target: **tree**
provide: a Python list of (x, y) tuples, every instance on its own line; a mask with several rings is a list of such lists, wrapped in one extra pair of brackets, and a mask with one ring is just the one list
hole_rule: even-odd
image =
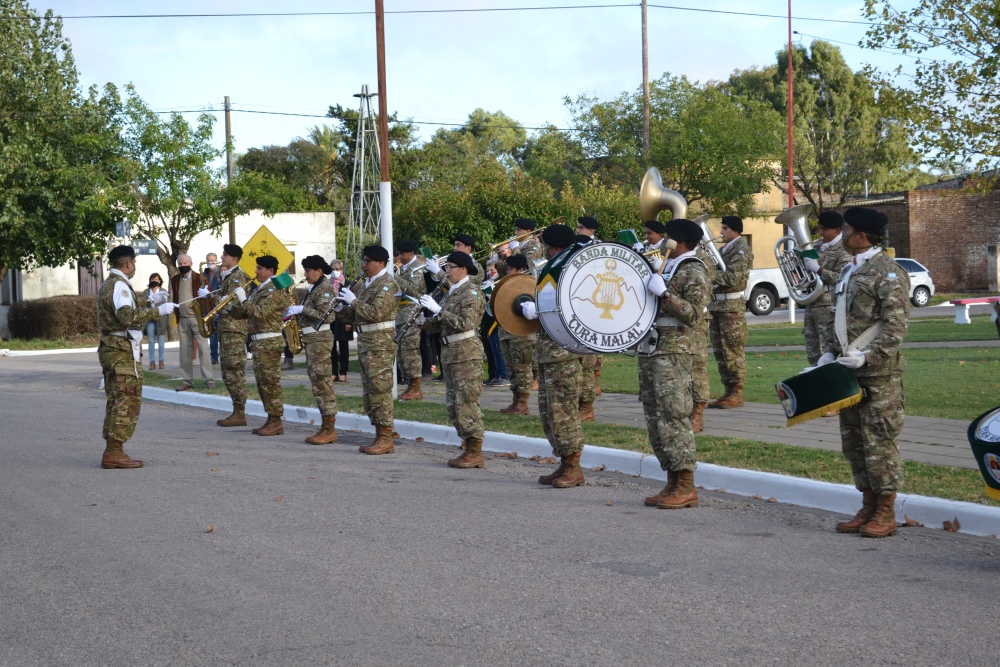
[(339, 184), (339, 176), (334, 169), (335, 153), (331, 155), (323, 146), (298, 137), (286, 146), (267, 146), (260, 148), (251, 148), (237, 158), (236, 165), (239, 174), (251, 172), (270, 177), (280, 182), (292, 192), (297, 193), (301, 201), (297, 210), (313, 210), (330, 208), (333, 204), (335, 191)]
[(58, 266), (72, 260), (87, 260), (106, 250), (119, 216), (112, 193), (121, 176), (116, 115), (118, 100), (112, 87), (100, 94), (94, 86), (85, 95), (81, 91), (69, 41), (61, 35), (62, 23), (49, 11), (41, 18), (22, 0), (8, 0), (0, 4), (0, 97), (3, 101), (0, 128), (0, 281), (9, 268), (30, 268), (34, 266)]
[(590, 177), (587, 173), (583, 147), (580, 141), (567, 133), (550, 126), (529, 138), (521, 152), (521, 165), (527, 175), (543, 179), (551, 185), (556, 192), (561, 192), (566, 185), (579, 186)]
[[(1000, 161), (1000, 100), (996, 92), (1000, 84), (1000, 7), (992, 0), (921, 0), (908, 10), (897, 9), (896, 3), (878, 0), (865, 0), (865, 17), (873, 22), (866, 35), (865, 44), (868, 48), (897, 50), (902, 53), (918, 56), (911, 73), (900, 67), (891, 72), (872, 71), (879, 81), (886, 83), (902, 81), (890, 100), (899, 115), (905, 119), (926, 161), (947, 171), (959, 167), (981, 171), (995, 169)], [(935, 57), (943, 49), (952, 57), (947, 61)]]

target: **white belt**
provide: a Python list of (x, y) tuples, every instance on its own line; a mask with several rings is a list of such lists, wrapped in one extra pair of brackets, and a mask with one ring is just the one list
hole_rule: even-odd
[(395, 321), (385, 321), (369, 324), (360, 324), (356, 326), (357, 332), (363, 333), (376, 331), (389, 329), (395, 327)]
[(264, 333), (256, 334), (249, 335), (252, 341), (258, 341), (278, 337), (283, 334), (280, 332), (268, 332)]
[(460, 333), (442, 337), (442, 344), (449, 345), (462, 340), (476, 336), (478, 332), (475, 330), (469, 330)]
[(126, 338), (129, 338), (128, 332), (126, 331), (112, 331), (109, 335), (122, 337)]
[(713, 300), (718, 301), (723, 301), (735, 299), (742, 298), (744, 292), (735, 292), (733, 293), (725, 293), (713, 294)]
[(309, 334), (318, 333), (318, 331), (315, 327), (311, 326), (309, 326), (301, 329), (300, 333), (303, 335)]
[(675, 317), (658, 317), (655, 322), (655, 326), (660, 327), (670, 326), (677, 327), (685, 326), (680, 320)]

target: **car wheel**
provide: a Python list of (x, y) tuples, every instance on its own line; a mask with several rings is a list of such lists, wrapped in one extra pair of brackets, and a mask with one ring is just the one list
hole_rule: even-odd
[(915, 289), (911, 298), (912, 304), (917, 307), (923, 307), (928, 304), (931, 296), (927, 287), (920, 286)]
[(749, 300), (748, 307), (753, 314), (759, 316), (765, 316), (769, 314), (773, 311), (778, 298), (768, 289), (763, 287), (756, 287), (752, 292)]

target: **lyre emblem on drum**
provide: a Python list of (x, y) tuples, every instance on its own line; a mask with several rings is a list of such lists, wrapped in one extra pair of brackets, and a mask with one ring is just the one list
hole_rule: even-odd
[(607, 272), (595, 274), (597, 285), (592, 297), (592, 302), (602, 311), (600, 319), (612, 319), (611, 310), (619, 310), (623, 307), (625, 300), (623, 286), (625, 279), (616, 272), (617, 261), (613, 259), (608, 259), (605, 264)]

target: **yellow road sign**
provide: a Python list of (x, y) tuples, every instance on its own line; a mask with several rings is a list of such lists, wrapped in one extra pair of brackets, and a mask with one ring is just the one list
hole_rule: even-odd
[(258, 230), (243, 247), (243, 255), (239, 263), (240, 267), (251, 277), (255, 276), (256, 264), (256, 259), (261, 256), (266, 255), (274, 256), (278, 261), (278, 274), (292, 267), (294, 256), (278, 239), (266, 226), (262, 225)]

